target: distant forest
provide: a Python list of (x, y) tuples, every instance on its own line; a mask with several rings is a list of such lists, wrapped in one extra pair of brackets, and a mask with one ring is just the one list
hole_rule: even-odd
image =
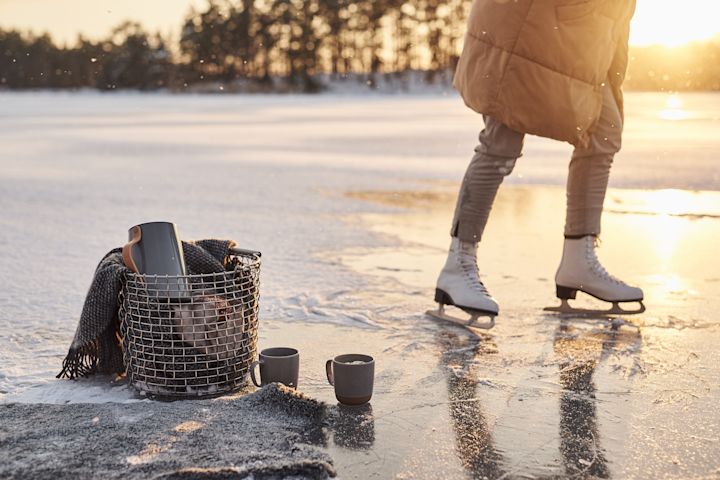
[[(178, 39), (172, 40), (146, 31), (139, 24), (127, 22), (119, 26), (104, 40), (94, 42), (80, 37), (74, 46), (57, 46), (48, 35), (0, 30), (0, 89), (72, 88), (170, 90), (197, 89), (204, 85), (217, 85), (229, 91), (320, 91), (330, 82), (360, 82), (372, 89), (381, 77), (402, 79), (413, 72), (422, 72), (423, 82), (430, 84), (447, 81), (458, 60), (471, 0), (210, 0), (203, 11), (191, 10), (185, 20)], [(639, 90), (681, 91), (686, 90), (720, 90), (720, 39), (676, 48), (662, 47), (632, 48), (627, 88)]]

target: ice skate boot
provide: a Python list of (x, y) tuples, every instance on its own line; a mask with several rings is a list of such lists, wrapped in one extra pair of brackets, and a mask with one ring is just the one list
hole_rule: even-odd
[[(435, 300), (439, 305), (438, 310), (431, 310), (426, 313), (435, 318), (452, 322), (469, 328), (491, 329), (495, 324), (495, 317), (499, 311), (498, 304), (490, 295), (486, 288), (480, 280), (477, 263), (477, 244), (460, 242), (458, 238), (453, 238), (446, 263), (438, 278), (435, 296)], [(464, 311), (470, 315), (470, 319), (464, 320), (445, 313), (445, 306), (454, 306)], [(478, 317), (488, 316), (491, 321), (484, 323), (477, 323)]]
[[(618, 315), (638, 314), (645, 311), (643, 291), (639, 288), (630, 286), (608, 273), (599, 261), (596, 254), (596, 246), (597, 240), (595, 236), (586, 236), (579, 239), (565, 239), (562, 259), (556, 275), (556, 293), (561, 302), (560, 307), (548, 307), (544, 310), (567, 314), (607, 316)], [(603, 310), (579, 309), (570, 306), (567, 300), (574, 299), (579, 290), (600, 300), (612, 303), (612, 308)], [(640, 305), (634, 310), (626, 310), (620, 307), (620, 303), (636, 302)]]

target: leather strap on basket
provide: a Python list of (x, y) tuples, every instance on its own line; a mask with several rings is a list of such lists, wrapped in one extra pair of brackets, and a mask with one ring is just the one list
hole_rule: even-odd
[(122, 250), (123, 260), (126, 266), (135, 273), (139, 273), (138, 268), (132, 256), (132, 247), (140, 241), (142, 237), (142, 229), (138, 226), (132, 227), (132, 238), (127, 244), (123, 246)]

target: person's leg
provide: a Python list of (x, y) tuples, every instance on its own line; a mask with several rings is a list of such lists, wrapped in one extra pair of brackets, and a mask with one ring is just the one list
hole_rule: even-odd
[(599, 236), (601, 229), (601, 216), (611, 168), (616, 153), (620, 151), (622, 140), (623, 120), (610, 87), (606, 84), (603, 93), (603, 105), (601, 115), (587, 147), (576, 147), (573, 153), (569, 168), (567, 187), (567, 206), (565, 230), (565, 238), (580, 238), (587, 235)]
[(516, 160), (522, 153), (524, 134), (513, 130), (489, 116), (484, 116), (485, 126), (479, 136), (480, 143), (475, 150), (475, 154), (466, 171), (459, 193), (452, 226), (451, 236), (459, 238), (463, 242), (474, 243), (480, 240), (484, 231), (495, 198), (499, 187), (505, 177), (513, 171)]
[(505, 176), (512, 172), (516, 160), (521, 154), (524, 135), (509, 128), (492, 118), (485, 116), (485, 127), (480, 134), (480, 144), (466, 172), (459, 194), (451, 232), (452, 240), (446, 263), (438, 279), (435, 300), (442, 305), (453, 305), (476, 313), (481, 312), (492, 316), (498, 314), (498, 304), (490, 295), (480, 279), (477, 264), (477, 243), (482, 237), (497, 191)]
[[(596, 240), (601, 231), (601, 219), (611, 166), (615, 155), (621, 147), (623, 120), (610, 87), (606, 86), (603, 92), (603, 105), (601, 115), (587, 147), (578, 147), (574, 150), (570, 164), (567, 186), (567, 205), (564, 246), (562, 259), (556, 275), (557, 296), (563, 300), (574, 299), (578, 290), (583, 291), (598, 298), (612, 302), (642, 301), (643, 297), (643, 290), (628, 285), (609, 274), (598, 260), (596, 253)], [(613, 308), (621, 313), (618, 306)]]

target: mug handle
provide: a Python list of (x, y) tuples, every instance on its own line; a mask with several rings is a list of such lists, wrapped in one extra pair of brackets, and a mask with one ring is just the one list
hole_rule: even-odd
[(132, 256), (132, 247), (140, 241), (142, 237), (142, 229), (138, 226), (132, 227), (132, 238), (127, 244), (123, 246), (122, 250), (123, 260), (126, 266), (131, 269), (135, 273), (139, 273), (138, 268)]
[(327, 360), (326, 365), (326, 373), (329, 384), (334, 386), (334, 377), (332, 365), (333, 360)]
[(251, 378), (253, 383), (256, 387), (262, 387), (262, 386), (257, 380), (255, 374), (255, 368), (260, 365), (261, 365), (262, 361), (254, 361), (251, 366), (250, 369)]

